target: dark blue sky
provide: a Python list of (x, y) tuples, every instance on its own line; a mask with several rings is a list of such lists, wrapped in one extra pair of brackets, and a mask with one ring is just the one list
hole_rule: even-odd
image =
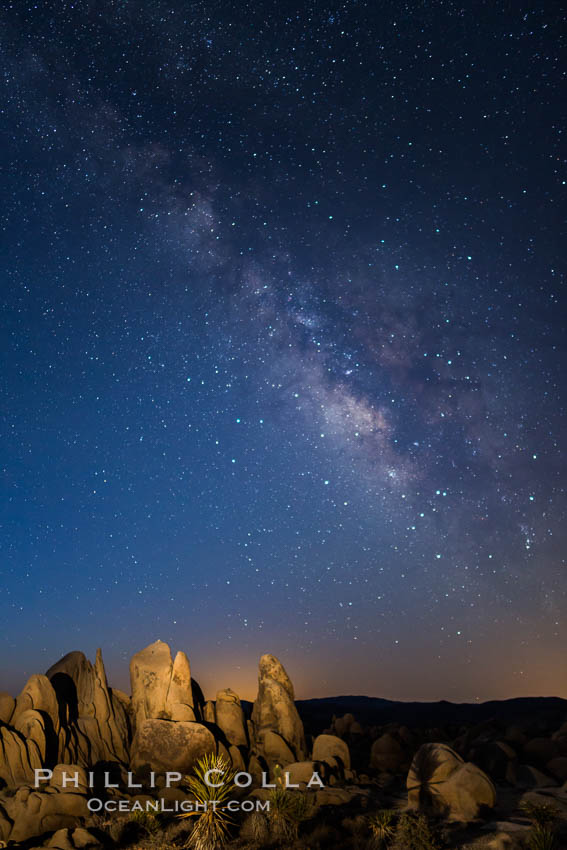
[(159, 637), (187, 653), (207, 695), (226, 685), (252, 697), (259, 654), (272, 651), (287, 665), (301, 697), (356, 692), (394, 698), (470, 700), (533, 694), (567, 695), (564, 655), (566, 624), (563, 281), (565, 190), (564, 107), (561, 100), (561, 21), (555, 4), (463, 3), (322, 3), (80, 2), (10, 3), (2, 13), (3, 84), (1, 469), (2, 687), (13, 691), (69, 650), (103, 651), (111, 683), (126, 688), (130, 654)]

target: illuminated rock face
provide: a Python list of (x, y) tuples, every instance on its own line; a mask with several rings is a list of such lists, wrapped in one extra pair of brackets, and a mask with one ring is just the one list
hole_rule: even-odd
[[(9, 840), (17, 843), (42, 834), (65, 828), (73, 827), (89, 816), (86, 796), (78, 793), (49, 793), (37, 791), (32, 791), (28, 788), (20, 788), (15, 795), (3, 802), (8, 821), (9, 830), (4, 841), (9, 835)], [(0, 822), (0, 831), (3, 826)]]
[(100, 761), (114, 761), (127, 762), (129, 730), (126, 711), (121, 701), (113, 696), (108, 686), (100, 648), (93, 666), (81, 651), (70, 652), (49, 669), (46, 674), (56, 694), (60, 720), (58, 758), (60, 762), (75, 763), (85, 766), (93, 765)]
[(195, 721), (189, 659), (184, 652), (178, 652), (173, 662), (168, 644), (158, 640), (133, 656), (130, 663), (130, 674), (132, 694), (131, 708), (134, 728), (145, 719), (158, 719), (184, 721)]
[(235, 692), (228, 688), (218, 692), (216, 697), (215, 712), (216, 722), (218, 726), (222, 731), (231, 745), (246, 747), (248, 743), (245, 720), (239, 697)]
[(254, 703), (252, 714), (255, 747), (263, 755), (267, 732), (273, 732), (280, 736), (291, 750), (294, 757), (292, 761), (302, 761), (305, 755), (305, 742), (303, 725), (295, 706), (293, 685), (282, 664), (274, 656), (267, 654), (260, 658), (258, 695)]
[(449, 747), (443, 744), (429, 743), (422, 746), (415, 755), (407, 777), (408, 803), (409, 807), (426, 811), (432, 811), (445, 816), (451, 820), (467, 822), (476, 819), (483, 809), (492, 809), (496, 802), (496, 792), (493, 783), (481, 769), (471, 763), (465, 763), (461, 757)]
[(344, 769), (350, 770), (351, 766), (350, 752), (347, 744), (341, 739), (334, 735), (325, 734), (321, 734), (314, 741), (312, 757), (314, 761), (318, 761), (327, 762), (331, 759), (339, 759)]
[(184, 774), (189, 773), (197, 761), (208, 753), (215, 753), (217, 746), (214, 736), (209, 729), (197, 722), (171, 721), (159, 719), (148, 719), (139, 721), (131, 748), (131, 766), (133, 771), (150, 770), (157, 772), (178, 771)]

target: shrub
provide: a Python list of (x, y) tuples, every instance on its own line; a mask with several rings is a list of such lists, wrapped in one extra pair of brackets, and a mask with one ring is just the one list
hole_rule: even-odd
[[(228, 813), (225, 805), (230, 798), (233, 787), (234, 771), (223, 757), (210, 754), (201, 758), (195, 767), (192, 775), (186, 777), (186, 784), (202, 810), (180, 814), (179, 818), (197, 817), (198, 819), (185, 845), (196, 850), (216, 850), (226, 844), (229, 834), (229, 828), (233, 822)], [(213, 778), (217, 787), (213, 787), (204, 780), (208, 771), (214, 771)]]
[(557, 846), (554, 831), (552, 827), (544, 825), (536, 825), (529, 834), (527, 840), (527, 845), (530, 850), (554, 850)]
[(368, 825), (370, 829), (372, 844), (377, 847), (382, 847), (390, 842), (393, 838), (396, 832), (394, 824), (395, 812), (387, 809), (382, 809), (368, 817)]
[(314, 812), (314, 807), (306, 794), (299, 792), (290, 792), (281, 787), (276, 787), (270, 794), (269, 801), (270, 805), (268, 817), (273, 838), (279, 841), (291, 842), (297, 838), (300, 824), (311, 817)]
[(519, 808), (532, 822), (536, 826), (545, 827), (557, 820), (559, 813), (556, 807), (551, 804), (539, 803), (528, 800), (524, 800), (520, 804)]
[(554, 822), (559, 818), (559, 813), (556, 807), (551, 804), (539, 803), (527, 800), (521, 802), (519, 807), (522, 812), (532, 821), (533, 827), (527, 838), (527, 845), (530, 850), (553, 850), (557, 846), (554, 826)]
[(161, 823), (159, 817), (155, 812), (145, 811), (137, 811), (131, 815), (130, 821), (134, 823), (150, 836), (156, 834), (161, 828)]
[(269, 839), (269, 827), (267, 818), (263, 812), (255, 811), (249, 814), (243, 822), (240, 831), (240, 837), (256, 844), (264, 844)]
[(395, 847), (405, 850), (409, 848), (412, 850), (440, 850), (440, 845), (432, 830), (427, 817), (423, 814), (419, 814), (411, 812), (405, 812), (400, 815), (395, 833)]

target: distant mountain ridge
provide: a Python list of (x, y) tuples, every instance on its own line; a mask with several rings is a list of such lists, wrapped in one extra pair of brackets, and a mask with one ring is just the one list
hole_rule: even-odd
[(349, 712), (363, 725), (382, 725), (393, 722), (416, 727), (443, 726), (449, 724), (478, 724), (494, 719), (508, 724), (517, 723), (532, 723), (535, 717), (539, 720), (552, 720), (557, 716), (558, 722), (567, 719), (567, 700), (557, 697), (521, 697), (504, 700), (494, 700), (482, 703), (453, 703), (444, 700), (437, 702), (406, 702), (356, 695), (339, 696), (296, 701), (297, 708), (308, 731), (317, 732), (331, 725), (333, 715), (339, 717)]

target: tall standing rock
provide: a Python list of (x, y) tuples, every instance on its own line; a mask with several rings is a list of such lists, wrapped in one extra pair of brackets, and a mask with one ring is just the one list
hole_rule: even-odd
[(144, 720), (155, 719), (186, 721), (194, 721), (195, 717), (189, 660), (184, 652), (178, 652), (173, 662), (171, 652), (167, 643), (158, 640), (133, 656), (130, 663), (130, 672), (132, 695), (132, 711), (135, 727)]
[(283, 738), (293, 752), (296, 760), (301, 761), (305, 756), (305, 741), (303, 725), (295, 706), (293, 685), (282, 664), (273, 655), (267, 654), (260, 659), (259, 668), (259, 681), (258, 694), (253, 707), (252, 718), (256, 748), (262, 753), (267, 732), (273, 732)]
[(120, 701), (114, 699), (108, 686), (101, 653), (99, 648), (94, 667), (83, 653), (77, 651), (69, 653), (46, 672), (57, 695), (62, 729), (60, 735), (59, 758), (60, 762), (71, 761), (84, 766), (94, 765), (99, 761), (118, 761), (126, 763), (128, 759), (128, 724), (125, 710)]
[(224, 733), (229, 744), (237, 746), (247, 746), (247, 738), (244, 715), (238, 695), (229, 688), (217, 692), (215, 711), (217, 725)]
[(30, 677), (17, 699), (13, 713), (10, 720), (10, 725), (22, 734), (26, 739), (35, 741), (40, 753), (42, 762), (45, 766), (51, 766), (57, 762), (60, 727), (60, 720), (59, 707), (55, 691), (49, 679), (45, 676), (36, 674)]

